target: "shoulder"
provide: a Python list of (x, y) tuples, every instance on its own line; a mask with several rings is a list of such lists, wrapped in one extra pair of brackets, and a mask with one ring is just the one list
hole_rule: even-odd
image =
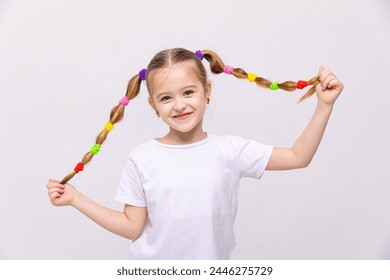
[(219, 136), (213, 135), (212, 139), (215, 144), (218, 148), (222, 149), (229, 153), (233, 153), (238, 149), (243, 146), (247, 143), (254, 140), (252, 140), (243, 138), (238, 136), (230, 135), (226, 134), (226, 135)]
[(149, 154), (151, 150), (152, 144), (152, 140), (150, 140), (146, 142), (138, 145), (133, 148), (128, 155), (128, 157), (134, 159), (143, 158)]
[(219, 136), (214, 136), (215, 142), (221, 145), (225, 145), (230, 147), (234, 149), (236, 147), (248, 142), (252, 141), (254, 140), (244, 138), (239, 136), (230, 135), (226, 134), (227, 135)]
[(217, 136), (215, 137), (217, 142), (220, 146), (224, 146), (228, 151), (233, 153), (235, 154), (239, 154), (243, 152), (243, 151), (260, 152), (267, 152), (271, 150), (272, 150), (273, 146), (265, 144), (256, 140), (232, 135), (225, 135), (221, 136)]

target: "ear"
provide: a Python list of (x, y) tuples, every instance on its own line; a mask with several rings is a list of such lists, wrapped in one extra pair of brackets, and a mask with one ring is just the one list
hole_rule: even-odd
[(205, 95), (206, 99), (211, 97), (211, 95), (212, 87), (210, 82), (207, 82), (206, 86), (205, 87)]
[(148, 101), (150, 105), (153, 109), (155, 111), (157, 111), (157, 109), (152, 98), (152, 97), (149, 96), (148, 99)]

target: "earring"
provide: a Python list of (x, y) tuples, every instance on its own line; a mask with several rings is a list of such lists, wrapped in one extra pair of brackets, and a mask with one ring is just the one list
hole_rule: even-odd
[(160, 115), (158, 111), (156, 111), (157, 118), (158, 117), (160, 117)]
[(207, 98), (206, 100), (206, 104), (209, 104), (210, 100), (210, 98)]

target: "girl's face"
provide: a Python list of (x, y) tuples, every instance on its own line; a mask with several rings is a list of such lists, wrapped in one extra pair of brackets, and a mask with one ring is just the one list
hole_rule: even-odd
[(149, 102), (155, 111), (158, 111), (162, 119), (170, 128), (170, 133), (191, 133), (195, 135), (198, 133), (203, 133), (202, 126), (203, 116), (206, 106), (206, 99), (210, 97), (211, 91), (211, 87), (209, 83), (204, 87), (199, 79), (193, 61), (178, 63), (166, 68), (155, 70), (150, 76), (150, 85), (149, 89), (150, 93)]

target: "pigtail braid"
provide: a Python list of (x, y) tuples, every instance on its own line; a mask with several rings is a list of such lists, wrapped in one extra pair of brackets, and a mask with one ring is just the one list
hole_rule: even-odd
[(248, 73), (241, 68), (234, 68), (230, 66), (225, 65), (219, 56), (215, 52), (208, 50), (201, 50), (204, 57), (209, 63), (211, 72), (215, 74), (225, 73), (230, 74), (240, 79), (252, 79), (251, 81), (255, 82), (258, 86), (266, 88), (270, 88), (274, 90), (279, 89), (279, 88), (286, 91), (293, 91), (297, 89), (297, 88), (302, 89), (308, 85), (313, 86), (299, 99), (298, 103), (311, 96), (315, 93), (316, 89), (316, 85), (320, 82), (317, 76), (307, 81), (300, 81), (296, 82), (292, 81), (286, 81), (282, 83), (272, 82), (264, 78), (258, 76), (252, 73)]
[(126, 94), (121, 100), (119, 104), (112, 108), (110, 115), (110, 118), (105, 127), (98, 135), (96, 139), (96, 144), (92, 147), (90, 151), (84, 155), (81, 162), (78, 163), (74, 170), (63, 178), (60, 183), (64, 184), (74, 177), (78, 172), (83, 170), (84, 166), (89, 163), (93, 156), (97, 154), (100, 150), (100, 146), (102, 145), (111, 129), (113, 128), (115, 123), (119, 122), (123, 119), (125, 108), (129, 100), (135, 98), (139, 93), (142, 80), (140, 75), (134, 75), (130, 80), (127, 87)]

